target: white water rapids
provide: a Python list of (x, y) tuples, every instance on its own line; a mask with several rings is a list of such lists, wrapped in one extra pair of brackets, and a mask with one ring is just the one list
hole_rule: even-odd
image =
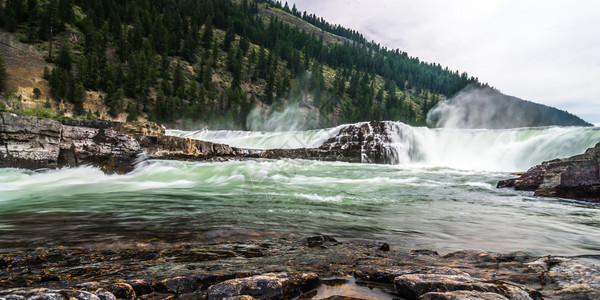
[[(423, 127), (412, 127), (399, 122), (390, 122), (387, 129), (391, 134), (392, 141), (389, 146), (394, 164), (411, 164), (430, 167), (445, 167), (464, 170), (495, 171), (523, 171), (543, 161), (580, 154), (600, 141), (600, 127), (544, 127), (495, 130), (477, 129), (431, 129)], [(217, 131), (204, 130), (198, 131), (188, 131), (170, 130), (167, 134), (226, 144), (236, 147), (255, 149), (269, 149), (282, 148), (286, 149), (319, 147), (323, 142), (337, 134), (343, 125), (335, 128), (307, 131), (283, 132)]]
[[(562, 127), (529, 128), (505, 130), (460, 130), (415, 128), (399, 123), (389, 123), (387, 130), (393, 133), (389, 146), (391, 159), (397, 164), (385, 165), (297, 160), (274, 160), (254, 159), (224, 162), (147, 161), (137, 165), (134, 171), (125, 175), (106, 175), (97, 168), (85, 167), (33, 171), (18, 169), (0, 169), (0, 248), (23, 247), (41, 247), (75, 241), (91, 243), (126, 240), (130, 237), (162, 237), (222, 228), (244, 228), (262, 230), (278, 230), (306, 234), (328, 234), (338, 238), (353, 238), (385, 241), (400, 247), (437, 250), (441, 252), (469, 249), (502, 252), (522, 252), (538, 255), (572, 255), (597, 254), (600, 248), (600, 204), (554, 198), (533, 197), (533, 193), (494, 188), (498, 180), (514, 177), (511, 172), (524, 170), (543, 161), (578, 154), (600, 141), (600, 128)], [(303, 132), (169, 131), (172, 135), (184, 136), (255, 149), (315, 147), (337, 134), (339, 128)]]

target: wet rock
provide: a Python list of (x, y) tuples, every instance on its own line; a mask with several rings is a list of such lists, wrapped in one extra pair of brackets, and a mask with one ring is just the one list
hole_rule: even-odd
[[(497, 188), (507, 188), (511, 187), (517, 190), (533, 191), (539, 187), (543, 183), (544, 175), (546, 169), (546, 165), (542, 164), (542, 165), (532, 167), (525, 173), (519, 178), (516, 178), (505, 180), (498, 181)], [(524, 174), (527, 174), (526, 177)]]
[(176, 294), (182, 294), (194, 292), (198, 289), (198, 283), (196, 279), (191, 277), (177, 277), (175, 278), (169, 278), (152, 284), (152, 289), (157, 292), (169, 293)]
[[(521, 254), (501, 254), (478, 251), (459, 251), (442, 256), (434, 251), (404, 249), (395, 246), (388, 251), (380, 251), (378, 243), (363, 241), (347, 241), (323, 247), (332, 241), (322, 236), (315, 237), (316, 244), (312, 248), (302, 236), (286, 235), (245, 235), (238, 239), (232, 233), (216, 235), (211, 233), (196, 240), (191, 236), (185, 236), (186, 242), (182, 244), (176, 240), (161, 241), (133, 240), (129, 243), (107, 244), (98, 243), (94, 245), (47, 247), (43, 250), (19, 250), (12, 253), (0, 253), (0, 259), (5, 267), (0, 270), (0, 298), (55, 294), (68, 300), (70, 293), (80, 290), (90, 292), (102, 300), (99, 288), (105, 288), (107, 293), (116, 292), (120, 298), (159, 299), (173, 298), (184, 299), (206, 299), (213, 293), (214, 298), (246, 295), (260, 299), (271, 295), (280, 299), (304, 293), (303, 297), (315, 296), (318, 291), (310, 290), (319, 284), (316, 273), (324, 280), (319, 289), (349, 289), (348, 278), (355, 277), (357, 286), (377, 289), (389, 294), (396, 294), (395, 279), (402, 278), (407, 286), (406, 290), (424, 297), (429, 293), (452, 293), (442, 295), (432, 294), (427, 297), (455, 297), (469, 295), (492, 296), (484, 293), (492, 293), (511, 299), (600, 299), (600, 256), (566, 257), (534, 257)], [(62, 279), (58, 282), (39, 282), (40, 274), (46, 274), (50, 270)], [(262, 255), (246, 255), (246, 250), (259, 248)], [(366, 298), (360, 294), (336, 293), (347, 297)], [(194, 268), (187, 268), (192, 263)]]
[(518, 178), (505, 180), (498, 182), (497, 188), (511, 187), (517, 190), (535, 191), (534, 195), (539, 196), (557, 197), (566, 198), (588, 200), (596, 202), (600, 201), (600, 143), (594, 147), (589, 149), (583, 154), (567, 158), (548, 161), (531, 168)]
[(532, 271), (540, 273), (540, 283), (544, 286), (555, 285), (559, 288), (553, 294), (558, 295), (564, 299), (600, 299), (600, 262), (597, 256), (583, 256), (581, 257), (568, 258), (556, 257), (544, 257), (528, 264)]
[(132, 286), (126, 283), (120, 282), (118, 282), (111, 285), (110, 286), (108, 290), (111, 293), (117, 298), (122, 299), (136, 299), (136, 295), (135, 291)]
[(60, 149), (61, 131), (62, 127), (60, 123), (56, 121), (48, 119), (44, 119), (12, 113), (6, 112), (0, 112), (0, 167), (13, 167), (34, 169), (45, 168), (56, 168)]
[(95, 291), (94, 294), (96, 296), (101, 300), (116, 300), (117, 298), (111, 293), (104, 289), (100, 288)]
[(410, 159), (418, 157), (419, 153), (417, 144), (412, 131), (407, 125), (397, 122), (381, 121), (372, 121), (352, 125), (348, 125), (340, 129), (337, 135), (331, 138), (321, 145), (318, 149), (339, 152), (347, 157), (360, 158), (360, 162), (365, 162), (381, 164), (394, 164), (399, 163), (402, 159), (393, 144), (400, 143), (407, 147), (406, 151)]
[(428, 293), (437, 292), (468, 291), (481, 292), (485, 293), (496, 294), (507, 297), (511, 299), (520, 299), (527, 300), (531, 299), (527, 293), (518, 288), (499, 283), (485, 282), (467, 275), (453, 275), (431, 274), (405, 274), (395, 278), (394, 283), (399, 295), (408, 299), (416, 299), (425, 295)]
[(325, 248), (334, 245), (335, 245), (339, 242), (336, 239), (330, 236), (326, 235), (320, 235), (322, 236), (317, 236), (309, 237), (305, 239), (305, 245), (308, 247), (321, 247)]
[(139, 279), (135, 280), (130, 280), (124, 281), (124, 283), (129, 284), (134, 290), (136, 294), (136, 296), (139, 296), (151, 293), (152, 291), (151, 283), (145, 280)]
[(390, 251), (390, 247), (389, 244), (385, 243), (381, 243), (378, 245), (379, 249), (379, 250), (384, 251)]
[(74, 291), (68, 293), (69, 299), (74, 298), (80, 300), (101, 300), (97, 295), (84, 291)]
[(228, 280), (224, 282), (213, 285), (208, 290), (208, 299), (221, 299), (229, 297), (233, 297), (246, 295), (263, 299), (290, 299), (317, 287), (319, 282), (318, 276), (313, 273), (294, 274), (282, 273), (269, 273), (245, 278)]
[(5, 299), (17, 299), (40, 300), (67, 300), (68, 298), (65, 293), (64, 293), (59, 290), (50, 289), (42, 288), (37, 289), (23, 290), (11, 290), (6, 296), (0, 295), (0, 299), (4, 300)]
[(482, 292), (470, 291), (454, 291), (452, 292), (431, 292), (424, 295), (418, 298), (424, 300), (507, 300), (509, 299), (499, 294), (493, 293)]
[(101, 167), (104, 172), (111, 173), (125, 173), (133, 170), (133, 162), (142, 149), (137, 141), (131, 136), (109, 129), (98, 129), (82, 127), (67, 126), (63, 126), (62, 131), (62, 139), (60, 145), (61, 151), (58, 163), (59, 167), (67, 166), (71, 167), (83, 165), (89, 165)]
[[(336, 135), (326, 141), (319, 148), (285, 149), (274, 149), (268, 150), (261, 154), (261, 157), (272, 159), (302, 159), (328, 161), (336, 161), (358, 163), (395, 164), (406, 159), (418, 158), (419, 155), (418, 146), (412, 132), (407, 125), (395, 122), (376, 121), (349, 125), (342, 127)], [(394, 145), (399, 143), (407, 147), (408, 158), (401, 157)]]
[(9, 295), (5, 296), (1, 296), (0, 299), (1, 300), (23, 300), (27, 299), (26, 297), (18, 295)]

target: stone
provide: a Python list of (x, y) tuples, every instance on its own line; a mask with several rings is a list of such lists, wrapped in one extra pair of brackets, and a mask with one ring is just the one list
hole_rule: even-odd
[(594, 147), (588, 149), (585, 153), (571, 157), (544, 162), (537, 166), (532, 167), (518, 178), (499, 181), (496, 188), (513, 188), (517, 190), (534, 191), (535, 196), (555, 197), (586, 200), (596, 202), (600, 202), (600, 142)]
[(115, 300), (117, 299), (113, 294), (102, 288), (95, 290), (94, 295), (96, 296), (101, 300)]
[(102, 300), (97, 295), (84, 291), (73, 291), (68, 293), (69, 298), (74, 298), (80, 300)]
[(290, 299), (304, 293), (316, 288), (319, 284), (319, 280), (317, 275), (313, 273), (291, 274), (285, 273), (269, 273), (238, 279), (233, 279), (211, 286), (208, 290), (208, 300), (221, 299), (229, 297), (233, 297), (246, 295), (263, 299)]
[(136, 299), (136, 294), (132, 286), (126, 283), (122, 282), (118, 282), (111, 285), (110, 286), (108, 290), (111, 293), (117, 298), (122, 299)]
[(499, 294), (493, 293), (484, 292), (468, 291), (454, 291), (450, 292), (434, 292), (426, 293), (418, 299), (427, 300), (507, 300), (509, 299)]
[(177, 277), (173, 278), (169, 278), (152, 284), (152, 289), (157, 292), (176, 294), (182, 294), (194, 292), (198, 289), (198, 283), (195, 278), (189, 277)]
[(496, 294), (515, 300), (530, 300), (529, 294), (520, 289), (509, 284), (485, 281), (472, 277), (468, 274), (458, 275), (436, 274), (405, 274), (395, 278), (394, 284), (399, 295), (408, 299), (417, 299), (429, 293), (437, 292), (469, 291)]
[(139, 296), (151, 293), (152, 291), (151, 283), (145, 280), (141, 279), (138, 279), (134, 280), (130, 280), (124, 281), (124, 283), (129, 284), (134, 290), (137, 296), (139, 297)]
[(78, 127), (63, 125), (62, 138), (60, 145), (61, 152), (58, 163), (58, 167), (71, 167), (85, 165), (97, 166), (107, 173), (118, 173), (123, 174), (133, 170), (133, 163), (138, 155), (142, 150), (138, 142), (133, 137), (116, 131), (111, 129), (99, 129), (83, 127)]
[(309, 237), (305, 239), (305, 245), (309, 247), (321, 247), (326, 248), (326, 247), (334, 245), (338, 243), (338, 241), (334, 238), (330, 236), (326, 235), (320, 235), (322, 236), (317, 236)]
[(0, 167), (11, 167), (35, 169), (46, 168), (56, 168), (60, 149), (60, 145), (62, 125), (58, 122), (50, 119), (45, 119), (6, 112), (0, 112)]

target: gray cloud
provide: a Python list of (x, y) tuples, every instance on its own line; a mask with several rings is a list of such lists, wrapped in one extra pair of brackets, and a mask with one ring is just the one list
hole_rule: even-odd
[(454, 70), (465, 71), (507, 94), (556, 107), (584, 117), (589, 122), (600, 122), (600, 19), (596, 16), (600, 8), (600, 2), (580, 0), (567, 1), (561, 0), (540, 1), (526, 0), (457, 0), (453, 1), (437, 0), (410, 1), (406, 0), (381, 0), (377, 1), (357, 0), (293, 0), (298, 9), (317, 14), (332, 23), (338, 23), (363, 33), (367, 38), (390, 48), (398, 48), (425, 61), (439, 63)]

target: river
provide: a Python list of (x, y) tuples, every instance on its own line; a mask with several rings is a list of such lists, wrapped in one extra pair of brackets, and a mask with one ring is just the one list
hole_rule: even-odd
[[(358, 164), (296, 160), (255, 160), (218, 162), (141, 161), (133, 172), (125, 175), (107, 175), (96, 168), (88, 167), (35, 171), (16, 169), (0, 169), (0, 246), (6, 251), (20, 247), (34, 247), (82, 242), (97, 242), (159, 237), (185, 238), (186, 234), (218, 228), (273, 230), (307, 234), (327, 234), (342, 239), (362, 239), (384, 241), (399, 247), (433, 249), (443, 252), (466, 249), (524, 253), (534, 255), (572, 255), (597, 254), (600, 249), (600, 204), (554, 198), (534, 197), (532, 193), (495, 188), (496, 183), (545, 160), (579, 154), (600, 141), (600, 127), (551, 127), (496, 130), (469, 130), (416, 128), (395, 122), (393, 130), (397, 136), (390, 144), (391, 165)], [(185, 131), (170, 130), (168, 134), (206, 140), (255, 149), (315, 147), (336, 134), (339, 128), (289, 132)]]

